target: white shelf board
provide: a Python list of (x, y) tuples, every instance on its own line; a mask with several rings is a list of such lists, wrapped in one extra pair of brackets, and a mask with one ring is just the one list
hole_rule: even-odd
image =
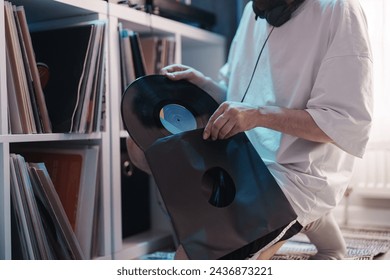
[(127, 138), (129, 135), (129, 133), (125, 130), (121, 130), (120, 135), (121, 138)]
[(56, 141), (80, 140), (100, 140), (102, 136), (102, 133), (98, 132), (97, 133), (87, 134), (70, 133), (68, 134), (61, 133), (43, 134), (24, 134), (4, 135), (0, 135), (0, 143), (10, 143), (33, 142)]
[(131, 8), (125, 8), (121, 5), (109, 3), (109, 12), (110, 16), (118, 17), (120, 21), (127, 21), (132, 27), (134, 31), (141, 32), (152, 32), (178, 34), (188, 39), (193, 43), (197, 43), (201, 42), (203, 45), (206, 41), (209, 44), (224, 44), (225, 40), (223, 36), (190, 25), (152, 14), (150, 14)]
[(169, 232), (159, 231), (155, 231), (151, 230), (153, 231), (148, 231), (123, 239), (122, 245), (122, 249), (114, 254), (114, 258), (120, 260), (125, 260), (136, 259), (144, 255), (166, 248), (172, 246), (173, 242), (172, 236)]
[(107, 14), (107, 2), (100, 0), (33, 0), (35, 1), (27, 0), (10, 0), (15, 5), (20, 6), (24, 6), (25, 10), (26, 10), (27, 18), (30, 24), (45, 21), (56, 20), (60, 18), (64, 18), (87, 15), (92, 13), (96, 13)]

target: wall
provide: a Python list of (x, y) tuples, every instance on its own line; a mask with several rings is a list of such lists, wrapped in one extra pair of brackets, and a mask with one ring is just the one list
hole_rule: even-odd
[(379, 227), (383, 226), (390, 227), (390, 176), (389, 172), (390, 162), (390, 143), (388, 140), (384, 142), (370, 141), (362, 159), (357, 159), (354, 168), (354, 173), (350, 183), (351, 191), (348, 199), (345, 198), (338, 210), (338, 215), (341, 221), (346, 221), (350, 224), (355, 224)]
[(237, 0), (212, 0), (214, 1), (206, 0), (192, 0), (191, 2), (194, 6), (205, 10), (214, 13), (216, 16), (216, 24), (211, 31), (225, 36), (227, 42), (226, 45), (226, 55), (237, 26)]
[[(228, 53), (228, 51), (241, 17), (244, 8), (246, 4), (250, 0), (212, 0), (214, 1), (206, 0), (191, 0), (191, 5), (215, 14), (216, 18), (216, 23), (210, 31), (223, 35), (226, 39), (226, 56)], [(180, 1), (185, 2), (184, 0)]]
[(390, 228), (390, 199), (372, 198), (366, 198), (352, 192), (349, 198), (347, 199), (344, 198), (340, 204), (334, 211), (335, 216), (338, 222), (342, 225), (361, 227), (384, 228)]

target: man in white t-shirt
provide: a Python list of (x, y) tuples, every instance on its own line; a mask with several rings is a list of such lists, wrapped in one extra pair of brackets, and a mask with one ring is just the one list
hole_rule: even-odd
[[(371, 81), (372, 61), (365, 17), (358, 0), (254, 0), (246, 6), (239, 26), (231, 46), (227, 63), (221, 68), (219, 81), (213, 81), (195, 69), (184, 65), (171, 65), (164, 68), (161, 72), (172, 80), (187, 79), (209, 93), (221, 104), (209, 121), (204, 131), (204, 139), (226, 139), (242, 131), (246, 134), (276, 180), (298, 216), (296, 225), (290, 233), (280, 240), (288, 238), (303, 228), (310, 230), (314, 241), (322, 240), (317, 236), (325, 231), (328, 237), (335, 236), (336, 247), (345, 246), (338, 228), (329, 213), (341, 200), (351, 177), (354, 158), (363, 156), (371, 125), (372, 109), (372, 85)], [(232, 255), (227, 258), (246, 258), (261, 250), (264, 244), (255, 242), (238, 255)], [(268, 258), (283, 244), (279, 242), (259, 258)], [(331, 237), (328, 244), (318, 244), (320, 249), (333, 246)]]

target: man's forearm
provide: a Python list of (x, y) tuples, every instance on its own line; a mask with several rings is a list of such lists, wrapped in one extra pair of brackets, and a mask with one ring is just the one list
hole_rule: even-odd
[(219, 104), (225, 101), (226, 99), (226, 92), (227, 90), (225, 85), (217, 82), (208, 77), (206, 77), (203, 82), (199, 87), (203, 89), (205, 91), (216, 100)]
[(308, 140), (322, 143), (333, 142), (333, 140), (318, 127), (314, 120), (309, 113), (304, 110), (289, 109), (277, 107), (273, 107), (261, 107), (258, 109), (260, 114), (257, 126), (269, 128), (275, 130), (294, 136)]

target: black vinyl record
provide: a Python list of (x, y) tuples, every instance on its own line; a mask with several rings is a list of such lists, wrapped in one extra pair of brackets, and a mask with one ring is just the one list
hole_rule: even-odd
[(173, 81), (162, 75), (150, 75), (139, 78), (129, 85), (122, 96), (121, 113), (125, 128), (136, 143), (144, 152), (158, 139), (171, 135), (187, 131), (203, 128), (205, 127), (210, 117), (217, 108), (218, 104), (210, 95), (195, 85), (185, 80)]

